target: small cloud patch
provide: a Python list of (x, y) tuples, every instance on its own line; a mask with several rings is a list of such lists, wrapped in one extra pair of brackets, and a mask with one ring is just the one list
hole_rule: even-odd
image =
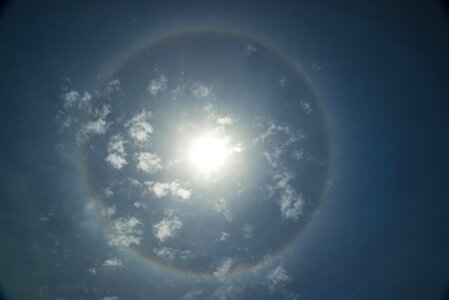
[(140, 144), (146, 142), (149, 138), (153, 131), (153, 126), (149, 123), (152, 113), (149, 111), (143, 110), (141, 113), (136, 115), (128, 121), (125, 125), (125, 127), (129, 128), (129, 134), (131, 138), (135, 143)]
[(158, 95), (161, 92), (165, 91), (167, 87), (167, 83), (168, 81), (167, 77), (163, 74), (160, 74), (162, 75), (158, 78), (151, 80), (147, 88), (150, 94), (154, 95)]
[(145, 173), (153, 174), (163, 169), (162, 162), (162, 160), (155, 154), (154, 154), (147, 152), (141, 152), (136, 155), (137, 163), (137, 169)]
[(169, 238), (171, 238), (175, 237), (178, 231), (182, 228), (183, 224), (181, 220), (178, 217), (174, 216), (170, 216), (172, 217), (167, 217), (161, 220), (160, 222), (153, 225), (153, 233), (157, 239), (161, 241), (162, 242)]

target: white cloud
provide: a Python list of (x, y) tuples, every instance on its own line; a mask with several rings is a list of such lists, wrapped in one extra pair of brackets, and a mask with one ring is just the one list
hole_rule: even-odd
[(80, 107), (88, 105), (88, 104), (92, 98), (92, 95), (90, 93), (86, 92), (85, 91), (83, 95), (79, 100), (78, 106)]
[(153, 95), (157, 95), (158, 93), (166, 90), (167, 86), (168, 79), (162, 74), (161, 75), (158, 79), (152, 79), (147, 88), (147, 90)]
[(220, 239), (220, 241), (225, 241), (229, 239), (230, 235), (229, 233), (225, 232), (221, 232)]
[(203, 107), (203, 111), (207, 112), (211, 112), (213, 108), (213, 105), (210, 103), (208, 103)]
[(230, 116), (216, 116), (216, 122), (218, 125), (225, 126), (234, 124), (237, 120), (234, 118)]
[(98, 118), (96, 117), (104, 119), (110, 114), (112, 110), (110, 105), (103, 105), (100, 109), (96, 108), (95, 109), (93, 113), (93, 117)]
[(299, 217), (303, 214), (304, 200), (302, 195), (297, 193), (293, 188), (289, 182), (294, 178), (293, 174), (288, 172), (285, 170), (279, 170), (273, 177), (275, 184), (275, 189), (278, 190), (280, 198), (279, 199), (279, 205), (281, 213), (284, 218), (289, 219), (295, 221), (299, 220)]
[(115, 135), (111, 137), (111, 138), (108, 145), (108, 153), (109, 153), (105, 159), (106, 161), (110, 163), (112, 167), (119, 170), (121, 169), (128, 163), (126, 159), (126, 154), (125, 150), (124, 145), (125, 142), (121, 136), (122, 135)]
[(131, 185), (138, 187), (142, 187), (142, 183), (136, 179), (131, 177), (128, 177), (128, 180)]
[(175, 100), (179, 99), (184, 96), (185, 92), (185, 85), (183, 84), (181, 84), (177, 86), (176, 89), (171, 90), (169, 93), (171, 96), (173, 100)]
[(141, 113), (135, 116), (125, 124), (125, 127), (129, 127), (129, 134), (133, 141), (140, 144), (146, 142), (150, 136), (153, 131), (153, 126), (148, 122), (151, 117), (151, 112), (149, 111), (143, 110)]
[(230, 258), (226, 258), (228, 259), (223, 260), (221, 264), (217, 266), (217, 267), (213, 273), (214, 276), (221, 280), (224, 280), (231, 270), (231, 269), (234, 264), (233, 260)]
[(220, 198), (213, 201), (212, 206), (213, 210), (219, 213), (223, 214), (223, 215), (227, 221), (231, 221), (232, 220), (232, 216), (228, 208), (227, 202), (226, 199)]
[(103, 266), (105, 268), (114, 268), (122, 266), (123, 264), (121, 260), (117, 258), (111, 258), (113, 259), (108, 259), (104, 261)]
[(300, 102), (301, 107), (302, 107), (307, 114), (311, 114), (313, 111), (313, 110), (310, 103), (308, 102)]
[(100, 96), (105, 98), (110, 99), (113, 93), (121, 91), (120, 80), (118, 79), (114, 79), (107, 83), (105, 87), (103, 89), (100, 95)]
[(108, 125), (104, 119), (100, 118), (94, 121), (89, 121), (84, 127), (84, 133), (89, 134), (98, 135), (103, 134), (105, 133), (108, 126)]
[(177, 232), (182, 228), (183, 224), (181, 220), (178, 217), (174, 216), (170, 216), (172, 217), (167, 217), (163, 219), (158, 223), (154, 225), (153, 226), (153, 233), (160, 241), (164, 241), (168, 238), (172, 238), (176, 236)]
[(169, 194), (170, 190), (170, 184), (168, 183), (163, 183), (157, 182), (152, 185), (151, 190), (157, 198), (163, 197)]
[(205, 98), (211, 96), (213, 92), (213, 87), (208, 87), (204, 85), (196, 83), (197, 84), (192, 85), (191, 90), (193, 94), (196, 98)]
[(185, 260), (192, 257), (193, 255), (191, 251), (189, 250), (185, 250), (178, 252), (178, 258)]
[(262, 142), (266, 142), (266, 140), (278, 131), (281, 130), (283, 131), (283, 127), (275, 124), (274, 122), (269, 122), (266, 130), (259, 135), (253, 142), (254, 143)]
[(119, 170), (123, 168), (127, 163), (127, 160), (122, 156), (116, 153), (111, 153), (106, 156), (105, 161), (106, 161), (114, 168)]
[(102, 209), (100, 213), (103, 217), (110, 217), (115, 215), (117, 210), (116, 206), (114, 204), (113, 206), (107, 207)]
[(281, 194), (280, 207), (282, 213), (285, 218), (297, 221), (303, 212), (304, 200), (301, 194), (298, 195), (292, 188), (287, 189)]
[(64, 106), (66, 109), (71, 107), (78, 103), (80, 96), (79, 92), (75, 90), (72, 90), (62, 95), (62, 97), (64, 101)]
[(108, 153), (115, 152), (121, 155), (125, 155), (125, 151), (124, 144), (125, 142), (121, 136), (121, 135), (118, 134), (111, 137), (111, 138), (108, 145)]
[(259, 49), (255, 46), (249, 43), (248, 43), (246, 48), (245, 51), (248, 55), (252, 54), (253, 52), (257, 52), (258, 50)]
[(273, 167), (277, 167), (278, 163), (278, 161), (282, 153), (283, 153), (282, 148), (278, 147), (274, 147), (273, 151), (271, 152), (266, 151), (265, 150), (264, 155), (268, 163)]
[(98, 271), (94, 268), (89, 268), (88, 271), (90, 274), (95, 275), (97, 272)]
[(160, 248), (154, 248), (153, 251), (157, 257), (158, 257), (165, 260), (172, 261), (176, 259), (180, 259), (184, 260), (189, 258), (193, 256), (190, 250), (186, 250), (180, 251), (170, 247), (162, 247)]
[(280, 158), (288, 149), (291, 145), (300, 141), (306, 137), (300, 132), (299, 133), (292, 131), (286, 124), (285, 126), (276, 124), (273, 122), (268, 122), (266, 129), (253, 140), (253, 143), (257, 143), (261, 142), (267, 144), (267, 150), (263, 154), (267, 161), (273, 168), (277, 167), (281, 163)]
[(249, 224), (245, 224), (242, 228), (242, 230), (244, 238), (248, 239), (252, 238), (254, 230), (254, 228), (253, 226)]
[(70, 90), (72, 91), (67, 92), (62, 95), (62, 99), (64, 100), (64, 108), (67, 109), (77, 106), (79, 108), (86, 107), (89, 103), (92, 97), (91, 93), (85, 92), (82, 96), (78, 91), (74, 90)]
[(145, 208), (146, 206), (144, 203), (140, 202), (134, 202), (134, 207), (139, 208)]
[(265, 142), (272, 136), (278, 134), (283, 134), (289, 137), (295, 137), (296, 135), (295, 133), (291, 132), (290, 128), (286, 125), (280, 125), (271, 121), (267, 123), (266, 127), (267, 127), (265, 131), (260, 134), (254, 141), (254, 143), (259, 142)]
[(172, 261), (174, 260), (176, 256), (176, 252), (175, 249), (168, 247), (164, 247), (160, 248), (154, 248), (153, 251), (157, 257), (158, 257), (165, 260)]
[(273, 292), (280, 287), (284, 286), (290, 279), (290, 278), (282, 264), (279, 264), (278, 266), (269, 272), (266, 278), (269, 289)]
[(230, 153), (238, 153), (243, 151), (244, 150), (244, 146), (240, 144), (236, 144), (234, 145), (230, 145), (228, 151)]
[(105, 133), (109, 125), (103, 118), (97, 118), (99, 119), (93, 121), (89, 121), (85, 124), (84, 124), (79, 132), (77, 137), (80, 142), (88, 138), (92, 135), (101, 135)]
[(172, 182), (146, 182), (149, 191), (150, 191), (158, 198), (164, 197), (169, 195), (185, 200), (189, 199), (191, 197), (192, 191), (184, 187), (179, 181), (176, 180)]
[(136, 158), (138, 162), (137, 165), (137, 169), (143, 172), (153, 174), (157, 172), (163, 168), (162, 165), (162, 160), (155, 154), (154, 154), (147, 152), (142, 152), (137, 154)]
[(142, 223), (138, 219), (134, 217), (128, 218), (120, 218), (112, 222), (112, 227), (114, 234), (112, 238), (108, 243), (111, 246), (121, 246), (128, 247), (133, 244), (138, 245), (142, 240), (143, 231), (140, 228)]

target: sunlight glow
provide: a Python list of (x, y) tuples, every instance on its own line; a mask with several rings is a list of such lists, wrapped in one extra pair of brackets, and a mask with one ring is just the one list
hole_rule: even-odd
[(196, 170), (204, 173), (208, 173), (212, 171), (216, 170), (220, 168), (225, 164), (229, 154), (229, 149), (228, 151), (226, 140), (222, 139), (212, 136), (203, 136), (192, 143), (189, 154), (189, 158), (193, 166)]

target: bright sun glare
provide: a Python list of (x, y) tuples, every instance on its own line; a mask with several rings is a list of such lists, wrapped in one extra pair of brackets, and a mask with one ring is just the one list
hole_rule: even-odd
[(189, 156), (191, 162), (196, 170), (204, 173), (208, 173), (212, 171), (216, 170), (223, 166), (226, 162), (229, 152), (225, 141), (226, 140), (211, 136), (204, 136), (194, 141), (191, 146)]

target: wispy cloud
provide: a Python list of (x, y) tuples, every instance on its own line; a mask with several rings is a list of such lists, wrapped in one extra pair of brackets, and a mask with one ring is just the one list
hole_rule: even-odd
[(94, 135), (101, 135), (105, 134), (109, 126), (109, 123), (107, 122), (102, 118), (98, 118), (98, 119), (92, 121), (88, 121), (87, 123), (83, 125), (78, 133), (77, 138), (79, 142), (81, 142), (87, 139), (91, 136)]
[(161, 240), (159, 241), (164, 241), (168, 238), (172, 238), (176, 236), (177, 232), (182, 228), (183, 224), (181, 220), (176, 216), (168, 216), (170, 217), (166, 217), (159, 222), (154, 225), (153, 226), (153, 233), (157, 239)]
[(267, 274), (266, 279), (266, 283), (269, 289), (273, 292), (281, 287), (283, 287), (290, 279), (290, 277), (282, 264), (280, 264), (275, 268), (273, 269)]
[(151, 80), (147, 88), (147, 90), (151, 93), (149, 94), (155, 95), (159, 94), (161, 92), (166, 90), (167, 86), (168, 79), (167, 78), (164, 74), (161, 74), (160, 77), (155, 79)]
[(213, 273), (214, 276), (221, 280), (224, 280), (231, 270), (234, 264), (233, 260), (231, 258), (227, 258), (224, 260), (218, 265)]
[(125, 151), (124, 144), (125, 142), (121, 135), (118, 134), (111, 137), (108, 146), (108, 154), (105, 159), (112, 167), (119, 170), (123, 168), (128, 162), (127, 163), (126, 156), (127, 156)]
[(142, 152), (137, 154), (136, 155), (137, 165), (137, 169), (141, 171), (146, 173), (153, 174), (163, 169), (162, 162), (162, 160), (155, 154), (154, 154), (147, 152)]
[(107, 187), (103, 190), (104, 192), (104, 193), (107, 198), (111, 198), (114, 194), (113, 190), (109, 187)]
[(216, 122), (218, 125), (225, 126), (234, 124), (237, 120), (231, 116), (216, 116)]
[(168, 247), (164, 247), (160, 248), (154, 248), (153, 251), (157, 257), (158, 257), (165, 260), (172, 261), (175, 259), (176, 255), (176, 250), (172, 248)]
[(103, 217), (111, 217), (115, 215), (117, 210), (117, 209), (115, 205), (111, 205), (113, 206), (107, 207), (102, 209), (100, 213)]
[(192, 94), (197, 98), (205, 98), (211, 96), (213, 93), (213, 87), (211, 86), (209, 87), (205, 85), (197, 83), (196, 83), (191, 86), (191, 88)]
[(121, 87), (120, 80), (118, 79), (114, 79), (108, 82), (100, 93), (99, 96), (107, 99), (110, 99), (114, 93), (119, 92), (121, 91)]
[(114, 168), (119, 170), (123, 168), (127, 163), (127, 161), (124, 157), (119, 155), (116, 153), (110, 153), (106, 156), (105, 161), (107, 162)]
[(61, 132), (68, 128), (72, 126), (72, 124), (79, 122), (78, 117), (75, 116), (76, 112), (72, 110), (74, 109), (85, 110), (89, 111), (90, 110), (92, 95), (88, 92), (81, 93), (74, 89), (71, 89), (61, 94), (61, 98), (63, 101), (63, 108), (58, 112), (56, 116), (56, 120), (59, 124)]
[(117, 258), (112, 258), (104, 261), (103, 266), (104, 268), (108, 268), (109, 269), (114, 268), (121, 267), (123, 264), (121, 260)]
[(310, 103), (308, 102), (303, 101), (301, 102), (300, 103), (300, 104), (303, 109), (307, 114), (311, 114), (313, 111), (313, 110)]
[(141, 182), (138, 180), (134, 178), (130, 177), (128, 177), (127, 180), (131, 185), (137, 187), (141, 187), (143, 186)]
[(169, 95), (170, 94), (172, 99), (175, 100), (182, 98), (185, 94), (185, 88), (186, 88), (185, 84), (180, 84), (174, 89), (169, 91)]
[(115, 152), (121, 155), (126, 155), (124, 146), (125, 142), (121, 135), (118, 134), (111, 137), (109, 142), (108, 145), (108, 153)]
[(139, 208), (145, 208), (146, 206), (146, 204), (141, 202), (134, 202), (134, 207)]
[(294, 149), (292, 152), (292, 157), (297, 160), (300, 160), (304, 158), (304, 150), (300, 149)]
[(244, 286), (241, 284), (237, 284), (236, 281), (232, 281), (228, 280), (224, 281), (224, 277), (222, 280), (225, 283), (221, 285), (206, 299), (217, 300), (238, 299), (243, 299), (242, 296), (242, 291), (244, 290)]
[[(277, 168), (281, 163), (280, 157), (290, 149), (292, 145), (300, 141), (306, 137), (302, 133), (291, 130), (289, 126), (285, 125), (280, 125), (270, 121), (267, 125), (262, 125), (260, 126), (265, 127), (264, 131), (257, 136), (253, 141), (254, 144), (261, 143), (266, 144), (266, 151), (264, 151), (264, 155), (267, 161), (273, 168)], [(295, 151), (296, 149), (292, 150)]]
[(111, 246), (121, 246), (128, 247), (131, 245), (138, 245), (142, 241), (143, 231), (139, 228), (141, 227), (141, 223), (138, 219), (134, 217), (128, 218), (120, 218), (112, 222), (113, 236), (108, 243)]
[(149, 121), (151, 117), (151, 111), (143, 110), (141, 113), (136, 115), (127, 122), (124, 126), (129, 128), (129, 134), (132, 140), (137, 143), (141, 144), (147, 141), (153, 131), (153, 128)]
[(254, 230), (254, 226), (253, 226), (249, 224), (245, 224), (242, 228), (242, 231), (244, 238), (248, 239), (252, 238)]
[(245, 49), (245, 52), (249, 55), (253, 53), (258, 51), (258, 48), (254, 45), (250, 43), (248, 43)]
[(294, 177), (294, 175), (285, 170), (279, 170), (273, 177), (274, 185), (274, 189), (278, 192), (279, 196), (279, 205), (282, 216), (287, 219), (295, 221), (298, 221), (300, 217), (303, 213), (304, 201), (303, 196), (295, 191), (290, 182)]
[(89, 103), (92, 98), (92, 96), (89, 92), (85, 92), (82, 94), (75, 90), (72, 90), (65, 93), (61, 96), (64, 102), (64, 108), (67, 109), (74, 107), (82, 108), (83, 107), (87, 107)]
[(190, 250), (186, 250), (180, 251), (176, 249), (169, 247), (162, 247), (160, 248), (154, 248), (153, 251), (155, 255), (162, 259), (170, 261), (172, 261), (176, 259), (180, 259), (184, 260), (189, 258), (193, 256)]
[(111, 113), (112, 109), (110, 105), (105, 104), (100, 107), (102, 108), (95, 108), (92, 114), (94, 118), (100, 118), (104, 119), (105, 118)]
[(73, 124), (79, 121), (78, 120), (76, 117), (75, 117), (62, 111), (59, 111), (59, 112), (56, 117), (56, 121), (59, 122), (60, 126), (60, 130), (63, 131), (68, 128)]
[(225, 241), (229, 239), (230, 235), (229, 233), (225, 232), (221, 232), (221, 234), (219, 240), (221, 241)]
[(228, 205), (226, 199), (220, 198), (213, 201), (212, 206), (213, 210), (219, 213), (223, 214), (223, 215), (227, 221), (231, 221), (232, 220), (232, 216), (230, 210), (228, 209)]
[(144, 183), (148, 186), (148, 190), (154, 194), (158, 198), (164, 197), (169, 195), (175, 197), (185, 200), (190, 198), (192, 194), (192, 190), (188, 189), (181, 183), (177, 180), (171, 182), (148, 182)]

